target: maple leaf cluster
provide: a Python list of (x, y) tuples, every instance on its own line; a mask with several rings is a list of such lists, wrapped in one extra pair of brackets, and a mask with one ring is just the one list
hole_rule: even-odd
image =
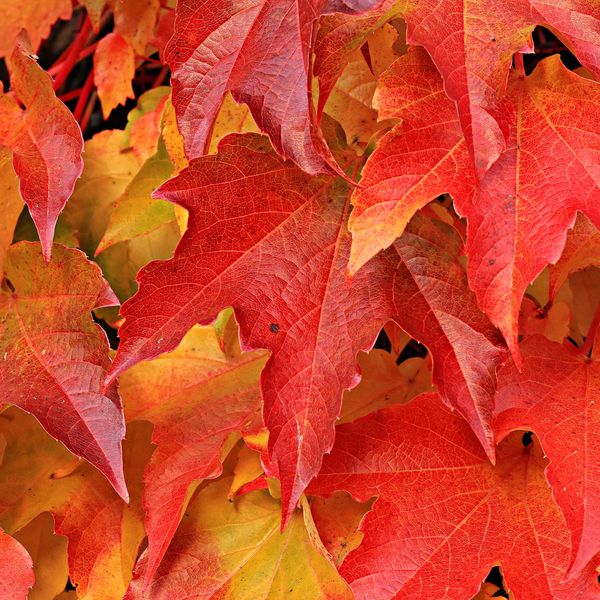
[(197, 598), (449, 599), (600, 600), (600, 4), (595, 0), (173, 0), (14, 0), (0, 7), (0, 206), (0, 598), (127, 600)]

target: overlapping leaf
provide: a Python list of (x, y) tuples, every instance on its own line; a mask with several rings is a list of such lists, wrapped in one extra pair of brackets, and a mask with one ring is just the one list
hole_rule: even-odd
[(26, 108), (21, 108), (14, 97), (0, 92), (0, 144), (12, 149), (14, 169), (20, 180), (20, 192), (36, 225), (46, 259), (50, 258), (53, 235), (57, 219), (71, 193), (83, 167), (82, 157), (83, 141), (79, 126), (66, 106), (55, 96), (50, 78), (37, 63), (26, 38), (21, 36), (10, 57), (12, 91)]
[[(259, 374), (267, 358), (265, 352), (235, 353), (227, 356), (221, 348), (221, 341), (212, 327), (196, 327), (190, 331), (176, 350), (157, 359), (139, 365), (122, 376), (120, 380), (120, 390), (126, 406), (128, 420), (143, 419), (154, 424), (153, 442), (158, 446), (144, 474), (144, 496), (145, 522), (149, 545), (145, 581), (150, 581), (171, 541), (192, 492), (201, 480), (220, 476), (222, 453), (230, 448), (227, 444), (234, 435), (238, 436), (253, 419), (260, 408)], [(232, 333), (237, 341), (237, 330), (233, 329)]]
[(546, 26), (562, 35), (584, 65), (596, 71), (600, 70), (600, 12), (596, 2), (587, 0), (562, 0), (558, 2), (543, 0), (500, 0), (491, 4), (485, 0), (466, 2), (462, 0), (412, 0), (406, 3), (405, 16), (408, 25), (407, 38), (409, 43), (425, 46), (444, 79), (446, 93), (457, 104), (461, 125), (477, 171), (482, 175), (502, 153), (509, 139), (513, 107), (505, 96), (507, 75), (514, 52), (532, 52), (531, 33), (536, 25)]
[[(172, 260), (148, 265), (140, 272), (140, 292), (124, 306), (120, 348), (113, 366), (113, 377), (136, 363), (173, 349), (195, 322), (208, 323), (224, 306), (233, 306), (240, 324), (243, 348), (267, 348), (273, 353), (262, 375), (265, 425), (270, 429), (270, 454), (281, 479), (285, 521), (310, 479), (317, 473), (322, 455), (332, 447), (334, 422), (339, 413), (342, 392), (358, 383), (356, 353), (371, 347), (382, 324), (393, 317), (412, 335), (431, 347), (434, 358), (434, 375), (446, 400), (464, 414), (489, 452), (493, 454), (489, 421), (491, 417), (495, 370), (504, 355), (500, 338), (487, 319), (478, 311), (459, 261), (460, 241), (450, 226), (421, 219), (410, 236), (401, 240), (394, 250), (379, 256), (350, 280), (346, 274), (350, 240), (346, 228), (348, 197), (345, 182), (328, 177), (312, 178), (274, 156), (264, 138), (256, 136), (232, 136), (223, 141), (219, 155), (195, 160), (190, 167), (157, 191), (157, 195), (177, 202), (190, 212), (189, 227)], [(254, 191), (258, 185), (264, 191), (259, 199)]]
[(199, 4), (194, 0), (178, 1), (175, 33), (166, 50), (166, 60), (173, 73), (174, 103), (189, 159), (204, 155), (211, 127), (225, 92), (231, 91), (237, 101), (247, 103), (258, 126), (269, 135), (275, 149), (285, 158), (290, 158), (304, 170), (313, 174), (330, 173), (332, 160), (325, 141), (314, 125), (310, 92), (310, 50), (315, 20), (322, 14), (333, 12), (362, 12), (378, 4), (378, 0), (277, 0), (273, 3), (262, 0), (205, 0)]
[(51, 435), (60, 441), (76, 455), (84, 457), (103, 473), (123, 498), (128, 498), (122, 469), (121, 444), (125, 431), (121, 406), (115, 384), (101, 392), (103, 381), (110, 363), (106, 338), (100, 328), (92, 322), (90, 311), (94, 308), (113, 305), (118, 302), (96, 266), (88, 262), (81, 251), (55, 246), (53, 260), (45, 265), (39, 244), (22, 242), (9, 248), (5, 265), (6, 280), (0, 294), (0, 384), (2, 401), (17, 405), (34, 415)]
[[(256, 136), (232, 136), (223, 141), (219, 155), (196, 160), (176, 178), (161, 187), (156, 195), (175, 201), (190, 212), (189, 227), (171, 262), (152, 264), (141, 271), (139, 293), (122, 309), (127, 321), (121, 330), (121, 345), (114, 364), (113, 376), (139, 361), (173, 349), (194, 323), (211, 321), (224, 306), (233, 305), (240, 324), (243, 348), (268, 348), (273, 354), (262, 376), (265, 421), (271, 432), (270, 443), (272, 457), (282, 473), (285, 516), (290, 516), (303, 489), (318, 470), (322, 454), (330, 449), (333, 441), (333, 423), (338, 415), (343, 391), (357, 382), (356, 352), (370, 347), (391, 309), (389, 256), (379, 259), (350, 281), (345, 274), (350, 239), (346, 230), (347, 194), (345, 183), (328, 177), (311, 178), (273, 154), (266, 139)], [(262, 191), (260, 198), (254, 193), (258, 185)], [(149, 310), (149, 302), (159, 310)]]
[(0, 530), (0, 593), (7, 598), (15, 598), (15, 600), (23, 600), (27, 597), (29, 589), (34, 585), (34, 576), (31, 559), (21, 544), (7, 534)]
[(462, 419), (446, 409), (435, 394), (424, 394), (407, 405), (395, 406), (338, 428), (336, 445), (331, 455), (325, 458), (322, 471), (309, 490), (314, 493), (328, 494), (341, 489), (348, 490), (356, 499), (365, 501), (374, 496), (378, 498), (360, 526), (365, 536), (359, 548), (348, 555), (341, 567), (341, 572), (352, 588), (356, 598), (393, 598), (414, 600), (441, 597), (463, 600), (476, 594), (482, 580), (494, 564), (500, 563), (506, 587), (518, 598), (570, 600), (574, 598), (599, 598), (600, 590), (593, 566), (585, 571), (579, 579), (566, 583), (561, 582), (569, 565), (569, 533), (558, 507), (554, 503), (544, 475), (545, 462), (538, 440), (525, 446), (517, 433), (498, 447), (498, 464), (492, 466)]
[(226, 498), (231, 479), (224, 478), (209, 485), (199, 492), (186, 511), (180, 527), (152, 585), (144, 591), (135, 580), (126, 596), (127, 600), (195, 597), (202, 598), (215, 597), (233, 599), (248, 597), (259, 600), (283, 596), (316, 599), (350, 599), (353, 595), (332, 564), (313, 547), (299, 510), (295, 511), (285, 532), (280, 534), (280, 504), (265, 491), (258, 491), (243, 495), (231, 502)]
[(441, 194), (450, 193), (460, 209), (473, 197), (476, 178), (469, 159), (465, 141), (457, 118), (455, 105), (445, 94), (441, 79), (431, 60), (422, 49), (416, 48), (394, 62), (379, 80), (375, 101), (381, 119), (400, 119), (400, 123), (382, 139), (363, 170), (361, 184), (353, 196), (354, 209), (349, 224), (353, 239), (349, 268), (354, 273), (380, 250), (389, 246), (401, 234), (416, 211)]
[[(53, 513), (56, 533), (68, 538), (69, 577), (77, 586), (80, 597), (102, 600), (112, 600), (124, 594), (131, 578), (140, 543), (144, 536), (141, 504), (142, 470), (152, 451), (149, 441), (149, 426), (145, 423), (129, 424), (124, 448), (125, 473), (131, 494), (131, 504), (124, 503), (100, 474), (84, 461), (79, 460), (50, 438), (31, 417), (12, 407), (0, 417), (0, 431), (8, 443), (0, 471), (0, 522), (9, 532), (21, 531), (45, 511)], [(25, 470), (29, 478), (20, 476)]]
[(600, 398), (600, 367), (568, 344), (558, 345), (538, 336), (527, 339), (522, 345), (523, 365), (520, 373), (512, 363), (500, 372), (496, 399), (498, 415), (494, 422), (499, 437), (516, 428), (533, 430), (539, 437), (550, 462), (546, 472), (556, 500), (564, 514), (571, 533), (572, 550), (571, 559), (573, 574), (580, 572), (600, 549), (600, 485), (596, 476), (600, 465), (600, 415), (596, 405)]
[(468, 218), (468, 233), (469, 279), (481, 307), (501, 330), (513, 352), (517, 352), (517, 329), (519, 308), (526, 288), (548, 263), (556, 263), (565, 244), (567, 231), (573, 224), (578, 210), (584, 212), (596, 226), (600, 225), (600, 182), (597, 171), (597, 157), (600, 140), (600, 125), (595, 116), (600, 108), (600, 84), (572, 73), (563, 66), (558, 55), (541, 62), (530, 77), (513, 75), (509, 83), (509, 95), (515, 105), (516, 119), (506, 151), (490, 170), (482, 183)]

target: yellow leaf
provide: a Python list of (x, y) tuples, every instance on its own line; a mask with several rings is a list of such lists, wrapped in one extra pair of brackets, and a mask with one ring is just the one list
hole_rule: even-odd
[(23, 202), (19, 193), (19, 185), (18, 180), (12, 165), (12, 153), (0, 147), (0, 207), (2, 214), (0, 221), (0, 280), (2, 276), (6, 252), (12, 241), (15, 227), (18, 219), (23, 207)]
[(208, 154), (215, 154), (217, 151), (217, 147), (220, 140), (228, 134), (236, 132), (240, 133), (251, 132), (260, 132), (246, 104), (238, 104), (234, 101), (229, 92), (227, 92), (213, 126), (212, 135), (210, 141)]
[(344, 423), (353, 421), (360, 417), (390, 405), (407, 402), (412, 398), (422, 392), (432, 390), (430, 361), (428, 357), (424, 358), (411, 358), (397, 365), (395, 356), (380, 349), (375, 349), (368, 353), (359, 353), (358, 360), (362, 373), (362, 379), (358, 386), (344, 394), (342, 408), (339, 422)]
[(67, 538), (53, 533), (54, 523), (52, 516), (45, 511), (12, 536), (23, 545), (33, 560), (35, 583), (28, 596), (28, 600), (45, 600), (53, 598), (62, 592), (66, 585), (68, 577), (67, 550)]
[(228, 496), (230, 499), (234, 498), (238, 491), (245, 485), (253, 481), (263, 473), (263, 468), (261, 463), (259, 454), (249, 448), (248, 446), (243, 445), (238, 454), (237, 462), (234, 468), (234, 474)]
[(362, 542), (363, 535), (358, 528), (363, 517), (370, 508), (372, 501), (361, 503), (357, 502), (348, 494), (344, 492), (336, 492), (327, 498), (315, 497), (310, 498), (310, 510), (313, 521), (323, 544), (337, 566), (341, 564), (348, 553), (355, 549)]
[(224, 600), (294, 598), (315, 600), (353, 598), (350, 590), (333, 565), (313, 547), (299, 509), (295, 512), (284, 532), (280, 532), (280, 503), (263, 490), (249, 493), (229, 502), (227, 497), (232, 478), (223, 478), (201, 489), (189, 506), (173, 541), (157, 573), (157, 578), (144, 593), (141, 589), (141, 580), (134, 581), (132, 588), (136, 598), (218, 597)]

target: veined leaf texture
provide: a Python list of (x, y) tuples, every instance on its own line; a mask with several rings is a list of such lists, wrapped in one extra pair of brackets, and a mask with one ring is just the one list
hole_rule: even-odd
[(10, 600), (312, 599), (405, 600), (600, 600), (600, 5), (594, 0), (11, 0), (0, 7), (0, 598)]

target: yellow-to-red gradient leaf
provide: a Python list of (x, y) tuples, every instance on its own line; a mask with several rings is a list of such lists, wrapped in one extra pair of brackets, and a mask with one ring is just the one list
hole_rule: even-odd
[[(127, 420), (144, 419), (154, 424), (153, 441), (157, 446), (144, 475), (144, 494), (145, 524), (149, 545), (145, 581), (150, 581), (171, 541), (194, 488), (189, 489), (193, 482), (199, 483), (202, 479), (218, 477), (222, 473), (221, 455), (232, 435), (238, 436), (260, 410), (259, 375), (268, 355), (263, 350), (226, 356), (221, 348), (220, 341), (213, 327), (195, 327), (186, 336), (175, 351), (137, 366), (120, 377), (120, 389), (126, 408)], [(232, 331), (237, 338), (237, 328)]]
[(97, 88), (99, 98), (101, 102), (103, 116), (106, 120), (114, 108), (120, 104), (124, 104), (128, 98), (134, 98), (132, 82), (135, 72), (135, 57), (133, 47), (119, 34), (111, 32), (100, 40), (94, 54), (94, 83)]
[(0, 91), (0, 144), (12, 149), (14, 169), (20, 180), (20, 193), (29, 210), (37, 228), (46, 260), (50, 260), (52, 241), (56, 222), (83, 169), (82, 153), (83, 141), (80, 129), (72, 114), (62, 102), (57, 99), (52, 88), (52, 81), (37, 63), (25, 38), (21, 36), (11, 55), (9, 62), (11, 70), (11, 88), (25, 108), (21, 108), (14, 98)]
[(121, 444), (125, 431), (122, 409), (115, 384), (102, 393), (102, 383), (110, 364), (106, 336), (92, 320), (91, 309), (118, 304), (97, 266), (89, 262), (82, 252), (55, 245), (53, 261), (44, 263), (39, 243), (20, 242), (9, 249), (5, 264), (5, 282), (0, 294), (0, 388), (5, 400), (22, 408), (37, 418), (49, 434), (60, 441), (75, 454), (85, 458), (103, 473), (123, 498), (127, 498), (121, 458)]
[(477, 296), (479, 305), (502, 332), (513, 353), (518, 354), (517, 331), (519, 310), (525, 289), (548, 263), (555, 263), (560, 257), (569, 228), (573, 226), (578, 210), (586, 214), (596, 226), (600, 226), (600, 174), (598, 170), (598, 158), (600, 147), (600, 83), (579, 76), (565, 68), (559, 56), (555, 55), (541, 62), (530, 77), (513, 75), (509, 83), (509, 95), (515, 107), (516, 115), (507, 150), (493, 166), (483, 180), (472, 209), (468, 214), (468, 239), (467, 248), (469, 281)]
[(571, 557), (573, 574), (577, 574), (600, 549), (600, 482), (597, 476), (600, 466), (600, 364), (590, 360), (568, 343), (562, 345), (550, 342), (539, 335), (526, 339), (521, 348), (523, 360), (521, 373), (510, 363), (499, 373), (495, 426), (499, 439), (514, 429), (532, 430), (538, 435), (549, 461), (547, 475), (557, 502), (564, 514), (571, 533), (572, 552)]
[(536, 25), (543, 25), (556, 32), (573, 50), (581, 62), (596, 73), (600, 72), (600, 8), (596, 0), (475, 0), (406, 0), (405, 14), (408, 26), (407, 39), (409, 43), (425, 46), (444, 79), (446, 92), (457, 104), (461, 124), (478, 173), (483, 174), (501, 154), (508, 141), (512, 116), (511, 104), (505, 97), (506, 82), (513, 54), (519, 51), (532, 52), (531, 33)]
[(444, 192), (451, 194), (459, 210), (472, 198), (476, 181), (454, 104), (445, 94), (440, 76), (426, 52), (420, 48), (413, 48), (405, 55), (396, 60), (380, 78), (374, 102), (379, 111), (379, 119), (401, 119), (400, 123), (381, 140), (365, 166), (360, 183), (352, 199), (354, 209), (348, 222), (352, 235), (352, 249), (349, 266), (351, 272), (355, 272), (379, 251), (391, 245), (402, 232), (415, 212)]
[(131, 501), (129, 505), (120, 498), (101, 474), (84, 461), (79, 460), (48, 436), (34, 419), (16, 408), (4, 412), (0, 421), (0, 430), (7, 440), (5, 459), (0, 469), (0, 523), (9, 531), (19, 531), (43, 512), (51, 512), (54, 516), (56, 534), (68, 537), (68, 554), (69, 576), (78, 589), (78, 597), (102, 600), (113, 600), (123, 596), (131, 579), (134, 565), (144, 533), (141, 500), (143, 469), (153, 449), (150, 443), (150, 425), (146, 423), (132, 423), (128, 425), (124, 449), (125, 476), (131, 493)]
[(0, 529), (0, 597), (15, 600), (26, 600), (29, 589), (34, 585), (34, 577), (32, 561), (30, 557), (21, 544)]
[(50, 512), (43, 512), (13, 535), (25, 548), (33, 561), (35, 583), (28, 596), (28, 600), (42, 600), (53, 599), (65, 589), (69, 575), (67, 553), (67, 538), (63, 536), (54, 534), (54, 520)]
[(179, 0), (174, 33), (164, 54), (173, 74), (173, 101), (189, 159), (205, 154), (208, 137), (225, 92), (231, 91), (237, 101), (247, 103), (259, 128), (268, 134), (274, 147), (281, 156), (292, 160), (305, 171), (312, 174), (331, 173), (333, 160), (322, 136), (314, 124), (310, 79), (311, 65), (310, 49), (316, 19), (322, 14), (337, 12), (361, 13), (379, 4), (378, 0)]
[(519, 433), (501, 442), (497, 452), (497, 466), (492, 466), (464, 420), (447, 409), (436, 394), (423, 394), (406, 405), (397, 405), (338, 428), (334, 451), (324, 459), (322, 471), (308, 490), (324, 496), (344, 488), (360, 501), (379, 497), (360, 525), (364, 535), (361, 545), (346, 557), (339, 571), (350, 584), (357, 599), (429, 600), (433, 598), (460, 600), (474, 596), (492, 566), (499, 563), (502, 569), (505, 587), (519, 600), (590, 600), (600, 598), (600, 587), (593, 569), (586, 570), (579, 579), (561, 584), (569, 562), (569, 533), (544, 476), (546, 462), (537, 438), (525, 446)]
[(72, 0), (38, 0), (31, 2), (24, 0), (11, 0), (2, 4), (2, 18), (0, 22), (0, 58), (9, 56), (13, 50), (17, 39), (22, 29), (26, 30), (34, 50), (38, 49), (39, 43), (49, 35), (51, 26), (59, 19), (69, 19), (72, 12)]
[[(309, 600), (350, 600), (352, 595), (347, 585), (330, 562), (313, 546), (299, 510), (295, 511), (285, 532), (280, 534), (280, 503), (269, 495), (268, 491), (255, 491), (228, 501), (228, 492), (232, 478), (224, 478), (204, 488), (193, 500), (183, 517), (182, 522), (152, 585), (144, 591), (136, 577), (130, 588), (125, 600), (157, 600), (187, 598), (204, 598), (268, 600), (275, 598), (296, 598)], [(146, 557), (141, 558), (142, 568)]]

